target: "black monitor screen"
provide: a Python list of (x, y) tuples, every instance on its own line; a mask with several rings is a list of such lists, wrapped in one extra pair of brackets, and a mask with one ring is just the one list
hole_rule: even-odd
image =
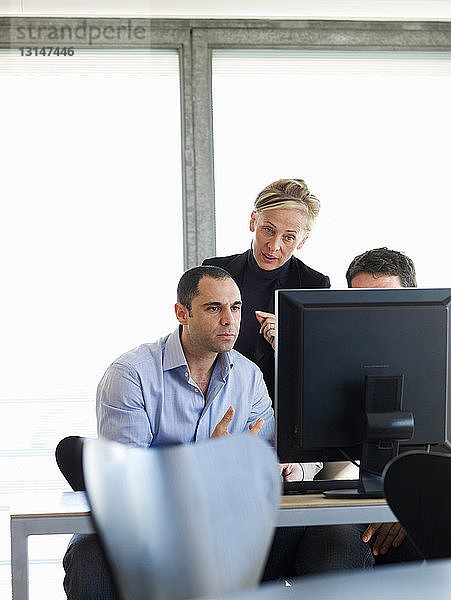
[[(362, 459), (362, 443), (366, 441), (367, 411), (374, 410), (375, 423), (381, 413), (394, 414), (399, 410), (412, 417), (413, 427), (409, 436), (400, 436), (402, 446), (415, 447), (427, 445), (449, 444), (451, 420), (447, 407), (450, 389), (450, 289), (409, 289), (311, 290), (279, 290), (276, 294), (277, 335), (276, 340), (276, 390), (275, 399), (277, 451), (282, 462), (297, 462), (342, 460), (346, 457)], [(369, 410), (372, 394), (383, 403)], [(404, 427), (398, 423), (392, 427)]]

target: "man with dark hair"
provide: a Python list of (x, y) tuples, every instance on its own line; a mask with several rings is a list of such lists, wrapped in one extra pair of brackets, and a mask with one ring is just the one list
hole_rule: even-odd
[[(408, 256), (401, 252), (383, 247), (369, 250), (355, 257), (349, 266), (346, 275), (347, 282), (349, 288), (404, 288), (417, 286), (414, 263)], [(363, 533), (362, 538), (364, 542), (373, 541), (373, 552), (377, 559), (377, 564), (384, 564), (388, 562), (394, 562), (422, 560), (418, 553), (406, 536), (406, 532), (400, 523), (376, 523), (368, 526)]]
[[(97, 391), (97, 422), (99, 435), (119, 442), (138, 446), (151, 447), (182, 443), (193, 443), (210, 438), (247, 431), (258, 434), (272, 443), (274, 435), (274, 412), (261, 372), (255, 364), (233, 349), (240, 327), (242, 301), (238, 287), (229, 273), (218, 267), (204, 266), (188, 270), (182, 277), (178, 286), (175, 313), (180, 325), (174, 332), (152, 343), (144, 344), (122, 355), (109, 366), (99, 384)], [(110, 600), (116, 598), (95, 535), (76, 535), (71, 540), (63, 562), (66, 573), (64, 585), (69, 600)], [(303, 468), (299, 465), (281, 465), (286, 478), (293, 478)], [(298, 543), (297, 537), (289, 543)]]
[(139, 446), (149, 446), (173, 443), (187, 443), (216, 436), (219, 430), (223, 431), (224, 418), (232, 433), (250, 429), (271, 441), (274, 427), (272, 406), (260, 372), (253, 363), (232, 349), (239, 331), (242, 305), (239, 289), (229, 274), (219, 267), (196, 267), (184, 273), (178, 285), (175, 313), (180, 325), (173, 333), (151, 344), (144, 344), (122, 355), (107, 370), (97, 388), (97, 412), (98, 434), (110, 439)]
[(415, 268), (412, 260), (402, 252), (391, 250), (385, 247), (375, 249), (369, 250), (355, 257), (349, 266), (346, 275), (348, 287), (359, 288), (386, 288), (417, 287)]
[(214, 266), (200, 266), (188, 270), (183, 274), (179, 281), (177, 288), (177, 302), (183, 305), (191, 312), (191, 306), (193, 297), (199, 294), (199, 282), (203, 277), (207, 277), (219, 280), (231, 278), (230, 274), (222, 268)]

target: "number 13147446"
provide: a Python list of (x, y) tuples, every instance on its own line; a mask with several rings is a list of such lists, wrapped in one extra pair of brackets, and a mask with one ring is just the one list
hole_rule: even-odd
[(21, 55), (25, 57), (36, 56), (73, 56), (75, 52), (73, 47), (55, 47), (50, 46), (46, 47), (21, 47), (19, 48)]

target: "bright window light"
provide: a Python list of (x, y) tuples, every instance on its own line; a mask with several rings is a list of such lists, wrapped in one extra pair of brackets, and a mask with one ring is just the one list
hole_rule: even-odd
[[(55, 445), (66, 435), (95, 436), (95, 386), (111, 361), (133, 346), (156, 339), (174, 330), (177, 324), (173, 310), (177, 282), (183, 270), (179, 63), (177, 51), (77, 51), (73, 57), (21, 57), (17, 51), (0, 53), (0, 152), (2, 209), (0, 223), (0, 250), (2, 257), (2, 309), (0, 318), (2, 375), (0, 379), (0, 494), (69, 489), (54, 460)], [(31, 598), (63, 598), (61, 558), (66, 539), (52, 541), (50, 536), (40, 536), (33, 548)], [(9, 565), (9, 539), (5, 535), (0, 546), (0, 564)], [(7, 528), (6, 500), (2, 500), (1, 527)], [(49, 584), (50, 570), (60, 585)]]
[(445, 287), (450, 285), (447, 249), (451, 192), (448, 184), (451, 88), (451, 52), (392, 52), (253, 50), (215, 50), (213, 54), (213, 102), (216, 198), (217, 253), (221, 256), (243, 251), (250, 246), (249, 218), (255, 196), (265, 185), (279, 178), (303, 178), (322, 204), (321, 212), (310, 239), (297, 255), (309, 265), (329, 275), (334, 287), (346, 287), (345, 270), (354, 256), (368, 249), (385, 246), (406, 252), (416, 263), (419, 287)]

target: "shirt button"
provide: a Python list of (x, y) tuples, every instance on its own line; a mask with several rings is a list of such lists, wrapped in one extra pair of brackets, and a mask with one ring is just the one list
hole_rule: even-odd
[(199, 392), (199, 389), (195, 388), (195, 390), (194, 390), (196, 393)]
[(189, 376), (188, 372), (185, 372), (185, 377), (188, 377)]

